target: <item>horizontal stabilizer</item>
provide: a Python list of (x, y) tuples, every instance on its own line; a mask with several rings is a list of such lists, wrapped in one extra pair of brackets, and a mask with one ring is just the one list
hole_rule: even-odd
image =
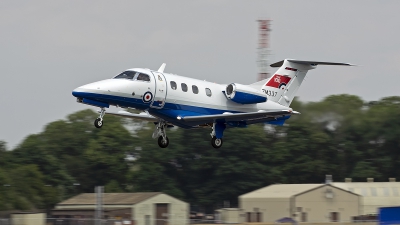
[[(328, 62), (312, 61), (306, 61), (290, 59), (287, 59), (287, 61), (300, 64), (313, 65), (311, 66), (322, 65), (332, 65), (349, 66), (354, 66), (353, 64), (345, 63)], [(284, 60), (277, 62), (270, 65), (272, 67), (281, 67), (283, 65), (284, 61)]]
[(144, 112), (143, 112), (139, 114), (130, 113), (125, 111), (120, 111), (116, 113), (108, 112), (105, 113), (108, 114), (123, 117), (135, 119), (138, 119), (153, 122), (157, 122), (158, 120), (157, 118), (150, 115)]

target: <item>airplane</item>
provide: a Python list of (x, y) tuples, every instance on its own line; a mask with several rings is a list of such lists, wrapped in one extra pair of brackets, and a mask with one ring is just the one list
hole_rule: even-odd
[(259, 123), (281, 125), (294, 114), (301, 114), (289, 107), (294, 98), (308, 71), (314, 69), (319, 65), (329, 65), (352, 66), (348, 63), (341, 63), (297, 60), (293, 59), (286, 59), (269, 65), (274, 68), (279, 67), (274, 75), (262, 81), (247, 85), (237, 83), (221, 84), (186, 77), (164, 72), (166, 66), (164, 62), (157, 71), (149, 69), (139, 68), (128, 69), (110, 79), (103, 80), (81, 86), (72, 91), (72, 95), (77, 98), (77, 102), (93, 106), (100, 107), (99, 116), (94, 122), (95, 128), (101, 128), (104, 122), (103, 118), (106, 113), (105, 109), (114, 106), (124, 108), (132, 108), (142, 111), (141, 113), (131, 113), (126, 111), (112, 112), (106, 112), (108, 114), (153, 122), (155, 127), (152, 137), (158, 140), (159, 147), (166, 148), (169, 144), (169, 140), (166, 134), (166, 128), (176, 126), (187, 129), (200, 128), (211, 128), (211, 145), (215, 148), (220, 148), (223, 143), (223, 133), (226, 128), (237, 127), (245, 127), (252, 124)]

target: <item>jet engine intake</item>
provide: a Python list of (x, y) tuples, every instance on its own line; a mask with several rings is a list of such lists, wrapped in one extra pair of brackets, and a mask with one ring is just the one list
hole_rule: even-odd
[(240, 84), (233, 83), (228, 85), (227, 86), (225, 92), (226, 97), (232, 101), (237, 103), (244, 104), (253, 104), (265, 102), (267, 101), (267, 96), (263, 93), (262, 92), (250, 87), (249, 86)]

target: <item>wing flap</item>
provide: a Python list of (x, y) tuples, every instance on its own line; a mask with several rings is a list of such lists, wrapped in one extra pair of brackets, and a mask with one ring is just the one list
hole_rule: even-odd
[(116, 113), (110, 112), (106, 112), (106, 114), (108, 114), (116, 116), (125, 117), (127, 118), (138, 119), (153, 122), (157, 122), (158, 120), (157, 118), (146, 113), (142, 113), (138, 114), (131, 113), (124, 111), (120, 111)]
[(274, 118), (282, 116), (286, 116), (294, 114), (299, 114), (299, 113), (295, 111), (285, 110), (281, 110), (277, 111), (264, 111), (245, 113), (227, 113), (211, 115), (193, 116), (189, 116), (179, 117), (176, 119), (188, 122), (203, 121), (213, 122), (215, 120), (220, 119), (224, 119), (230, 121), (250, 120), (267, 118), (269, 117)]

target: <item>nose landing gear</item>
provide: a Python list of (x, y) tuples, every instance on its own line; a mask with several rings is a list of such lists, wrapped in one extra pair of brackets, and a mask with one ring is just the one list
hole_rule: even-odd
[(105, 109), (103, 108), (101, 108), (99, 117), (94, 121), (94, 126), (97, 128), (101, 128), (103, 125), (103, 117), (105, 114)]
[(169, 141), (168, 137), (165, 136), (165, 138), (162, 136), (161, 135), (158, 139), (158, 143), (159, 147), (164, 148), (165, 148), (169, 145)]
[(165, 121), (160, 121), (156, 126), (152, 136), (154, 139), (158, 137), (158, 143), (159, 147), (164, 148), (166, 148), (169, 144), (169, 140), (167, 136), (166, 135), (166, 131), (165, 129), (167, 125)]

